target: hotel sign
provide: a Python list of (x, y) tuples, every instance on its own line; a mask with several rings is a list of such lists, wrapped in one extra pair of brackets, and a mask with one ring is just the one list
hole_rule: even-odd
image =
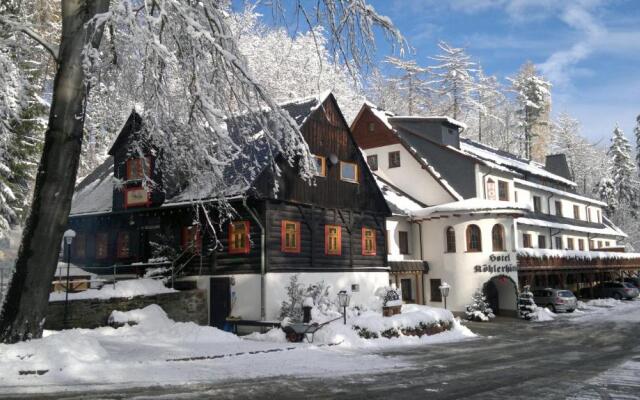
[(495, 254), (491, 254), (487, 263), (480, 265), (474, 265), (474, 273), (506, 273), (517, 272), (518, 267), (514, 260), (512, 262), (512, 255), (516, 258), (514, 254)]

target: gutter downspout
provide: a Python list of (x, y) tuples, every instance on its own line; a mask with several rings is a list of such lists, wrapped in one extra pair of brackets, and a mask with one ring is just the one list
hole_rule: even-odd
[[(426, 260), (424, 260), (423, 251), (423, 243), (422, 226), (422, 222), (418, 222), (419, 233), (420, 249), (420, 257), (423, 262)], [(422, 304), (426, 304), (425, 290), (424, 279), (424, 268), (423, 271), (421, 275), (421, 280), (422, 280), (421, 284), (422, 292)]]
[(261, 232), (261, 278), (260, 301), (260, 317), (262, 321), (266, 320), (266, 260), (266, 240), (265, 227), (259, 219), (254, 211), (248, 206), (246, 201), (246, 197), (244, 197), (242, 202), (243, 206), (251, 216), (256, 223), (259, 227)]

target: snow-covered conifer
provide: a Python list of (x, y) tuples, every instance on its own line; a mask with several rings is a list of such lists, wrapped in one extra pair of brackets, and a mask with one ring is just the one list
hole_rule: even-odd
[(495, 317), (492, 309), (487, 301), (486, 297), (481, 289), (477, 289), (474, 293), (472, 297), (472, 302), (466, 306), (465, 316), (467, 320), (477, 321), (484, 322), (489, 321)]
[(517, 111), (519, 118), (518, 124), (522, 131), (524, 139), (523, 147), (523, 155), (528, 159), (544, 157), (546, 153), (546, 146), (548, 139), (548, 122), (550, 108), (551, 84), (538, 74), (533, 64), (529, 62), (522, 66), (517, 75), (509, 80), (512, 84), (512, 91), (516, 93)]

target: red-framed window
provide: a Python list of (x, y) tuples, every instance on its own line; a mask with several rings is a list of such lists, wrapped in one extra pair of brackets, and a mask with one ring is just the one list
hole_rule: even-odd
[(250, 252), (250, 244), (249, 239), (250, 225), (249, 221), (238, 221), (229, 223), (229, 242), (228, 246), (230, 254), (241, 254)]
[(300, 253), (301, 249), (301, 229), (300, 222), (287, 220), (283, 220), (281, 223), (281, 251), (288, 253)]
[(376, 256), (376, 233), (375, 229), (363, 227), (362, 230), (362, 255), (367, 256)]
[(86, 236), (82, 233), (78, 233), (72, 242), (73, 252), (74, 258), (79, 259), (84, 259), (86, 256)]
[(341, 255), (341, 249), (342, 242), (341, 237), (342, 229), (340, 225), (325, 225), (325, 255)]
[(181, 235), (181, 248), (184, 250), (189, 250), (196, 254), (200, 254), (202, 246), (202, 241), (200, 227), (196, 225), (182, 227)]
[(130, 233), (125, 231), (121, 231), (123, 232), (118, 232), (117, 241), (117, 258), (130, 258)]
[(128, 187), (124, 189), (124, 204), (125, 208), (136, 207), (148, 207), (151, 203), (150, 191), (143, 187)]
[(96, 234), (95, 245), (95, 255), (96, 259), (104, 259), (108, 257), (108, 233), (104, 232), (100, 232)]
[(126, 180), (142, 180), (145, 176), (150, 177), (151, 173), (151, 158), (147, 156), (143, 158), (131, 158), (126, 161)]

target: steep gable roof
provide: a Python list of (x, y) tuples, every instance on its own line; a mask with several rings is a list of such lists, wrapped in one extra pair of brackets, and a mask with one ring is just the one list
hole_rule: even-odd
[[(224, 190), (205, 185), (176, 188), (172, 194), (168, 194), (162, 206), (176, 205), (195, 200), (215, 200), (221, 197), (228, 198), (245, 196), (258, 178), (280, 155), (261, 132), (261, 125), (257, 123), (246, 124), (247, 119), (240, 116), (226, 121), (229, 135), (242, 134), (248, 136), (249, 140), (244, 141), (241, 156), (234, 159), (225, 165), (220, 178), (209, 180), (213, 182), (222, 179)], [(78, 184), (72, 202), (71, 215), (81, 215), (112, 212), (112, 198), (115, 181), (113, 175), (114, 160), (111, 156)], [(314, 112), (320, 108), (327, 101), (332, 101), (338, 110), (337, 100), (329, 91), (320, 95), (286, 102), (279, 104), (301, 128)], [(133, 110), (110, 151), (110, 155), (135, 130), (142, 128), (142, 118)], [(342, 114), (338, 112), (347, 130), (348, 125)], [(370, 171), (365, 168), (363, 172), (373, 178)], [(203, 174), (214, 174), (210, 171), (203, 171)], [(165, 188), (170, 193), (172, 188)], [(264, 114), (268, 119), (268, 111)]]

